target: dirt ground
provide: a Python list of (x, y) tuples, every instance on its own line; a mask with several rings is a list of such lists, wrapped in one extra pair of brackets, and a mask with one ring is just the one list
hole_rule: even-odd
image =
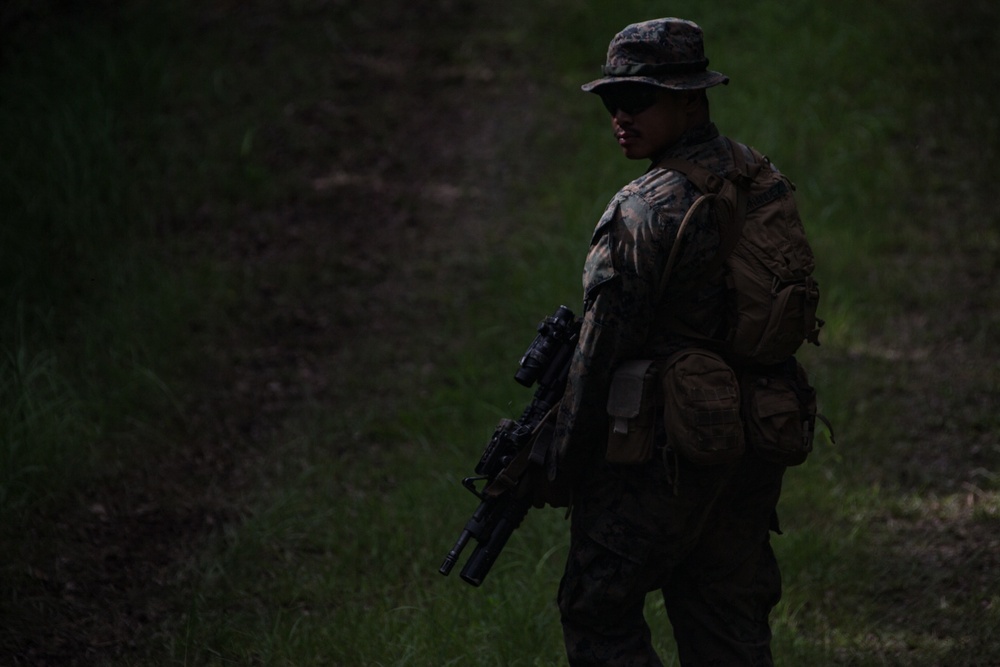
[[(88, 665), (131, 654), (136, 638), (174, 612), (163, 602), (184, 582), (185, 564), (227, 523), (239, 521), (245, 510), (240, 503), (263, 460), (258, 449), (281, 428), (283, 420), (305, 400), (337, 407), (351, 390), (335, 379), (359, 373), (356, 338), (373, 336), (392, 343), (383, 352), (415, 371), (432, 361), (414, 350), (433, 327), (434, 285), (445, 285), (470, 264), (484, 259), (487, 212), (504, 205), (502, 190), (484, 192), (471, 180), (502, 182), (502, 168), (491, 159), (498, 140), (513, 141), (524, 129), (488, 62), (474, 68), (455, 66), (445, 54), (422, 47), (422, 30), (448, 30), (456, 15), (474, 15), (476, 3), (457, 0), (427, 11), (399, 2), (385, 28), (394, 38), (377, 40), (368, 51), (350, 54), (329, 85), (352, 91), (355, 100), (374, 90), (393, 89), (393, 104), (331, 109), (320, 107), (289, 110), (299, 127), (329, 134), (338, 154), (296, 155), (274, 150), (273, 164), (306, 160), (315, 196), (274, 210), (247, 210), (239, 229), (215, 226), (209, 206), (198, 223), (207, 252), (246, 267), (248, 288), (227, 332), (192, 326), (190, 343), (203, 349), (207, 362), (197, 383), (203, 392), (187, 401), (186, 445), (108, 474), (53, 514), (34, 522), (14, 558), (33, 563), (17, 594), (33, 612), (15, 636), (0, 634), (0, 663), (23, 665)], [(937, 446), (968, 425), (958, 421), (928, 430), (925, 410), (941, 406), (938, 379), (957, 363), (966, 373), (949, 409), (966, 399), (994, 401), (997, 392), (976, 397), (965, 388), (984, 379), (979, 345), (950, 345), (948, 361), (931, 352), (902, 360), (908, 377), (924, 380), (911, 386), (900, 408), (911, 412), (918, 461), (925, 453), (942, 477), (968, 486), (971, 506), (975, 504), (974, 480), (967, 463)], [(989, 577), (1000, 571), (1000, 547), (994, 537), (976, 533), (968, 510), (948, 525), (935, 519), (891, 520), (899, 545), (924, 544), (928, 567), (974, 565), (974, 576)], [(972, 262), (932, 267), (935, 281), (950, 281), (956, 294), (975, 295), (994, 274), (997, 261), (984, 251)], [(288, 289), (282, 266), (295, 266), (315, 277), (309, 290)], [(995, 433), (982, 430), (975, 435), (986, 465), (994, 461)], [(904, 337), (916, 338), (925, 322), (914, 311), (897, 323)], [(979, 312), (957, 301), (948, 316), (952, 325)], [(886, 341), (854, 355), (889, 354), (899, 344)], [(375, 137), (358, 130), (376, 117), (384, 132)], [(955, 203), (944, 195), (933, 215), (948, 215)], [(49, 544), (53, 550), (39, 559), (29, 544)], [(988, 210), (988, 205), (964, 202), (976, 215)], [(958, 169), (968, 169), (968, 160), (952, 155)]]

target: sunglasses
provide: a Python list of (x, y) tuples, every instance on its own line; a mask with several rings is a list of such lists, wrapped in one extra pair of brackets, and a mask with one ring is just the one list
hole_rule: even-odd
[(655, 104), (660, 98), (663, 91), (657, 87), (645, 85), (637, 85), (635, 86), (620, 86), (599, 94), (605, 107), (611, 115), (615, 115), (619, 110), (629, 115), (633, 115), (643, 112)]

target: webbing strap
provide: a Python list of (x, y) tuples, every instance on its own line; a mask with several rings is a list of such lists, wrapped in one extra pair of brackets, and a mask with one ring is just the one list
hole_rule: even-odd
[(750, 186), (762, 167), (762, 159), (747, 165), (742, 149), (735, 146), (732, 141), (726, 138), (735, 166), (734, 170), (723, 177), (694, 162), (678, 158), (669, 158), (659, 163), (660, 167), (680, 172), (703, 193), (689, 208), (678, 229), (668, 261), (660, 281), (660, 295), (664, 292), (674, 266), (684, 231), (694, 211), (705, 201), (713, 201), (717, 196), (733, 199), (731, 190), (735, 190), (731, 224), (720, 225), (720, 248), (715, 258), (703, 273), (708, 276), (720, 268), (734, 248), (742, 234), (747, 212)]

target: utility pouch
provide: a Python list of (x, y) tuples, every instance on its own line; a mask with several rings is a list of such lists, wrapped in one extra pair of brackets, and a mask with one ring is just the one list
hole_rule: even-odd
[(609, 462), (623, 464), (638, 464), (646, 462), (652, 457), (656, 417), (661, 402), (655, 366), (652, 360), (633, 360), (625, 362), (616, 370), (611, 383), (607, 406), (609, 418), (609, 428), (606, 457)]
[(806, 371), (799, 362), (794, 362), (794, 369), (790, 366), (778, 373), (761, 373), (747, 372), (743, 379), (744, 411), (748, 446), (762, 459), (784, 466), (794, 466), (803, 463), (812, 450), (817, 416), (817, 404), (816, 391), (809, 383)]
[(703, 349), (686, 349), (667, 359), (662, 377), (662, 388), (664, 399), (664, 420), (667, 436), (667, 445), (690, 462), (700, 465), (715, 465), (733, 462), (745, 452), (745, 437), (740, 411), (740, 394), (738, 381), (733, 370), (719, 355)]

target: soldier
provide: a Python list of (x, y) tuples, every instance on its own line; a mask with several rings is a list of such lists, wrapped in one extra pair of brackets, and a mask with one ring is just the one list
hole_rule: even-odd
[[(628, 360), (660, 359), (692, 346), (712, 347), (702, 338), (689, 336), (694, 328), (711, 338), (724, 330), (724, 281), (718, 264), (720, 233), (713, 207), (690, 209), (701, 193), (684, 175), (663, 165), (670, 157), (692, 161), (722, 176), (735, 168), (734, 149), (751, 158), (747, 148), (722, 136), (710, 119), (707, 89), (728, 82), (728, 76), (708, 69), (701, 29), (692, 22), (669, 17), (630, 25), (611, 40), (602, 77), (581, 87), (598, 95), (609, 113), (615, 139), (627, 159), (651, 161), (647, 171), (615, 195), (598, 223), (585, 264), (583, 325), (566, 392), (559, 408), (555, 442), (560, 473), (572, 479), (574, 493), (570, 549), (558, 599), (570, 665), (660, 665), (643, 612), (647, 592), (661, 590), (683, 665), (771, 665), (769, 614), (781, 595), (779, 570), (769, 542), (769, 530), (777, 530), (776, 507), (785, 468), (748, 453), (707, 466), (680, 457), (658, 423), (651, 450), (609, 457), (609, 392), (615, 371)], [(675, 253), (668, 281), (660, 285), (673, 249)], [(682, 241), (677, 232), (689, 211)], [(688, 328), (670, 326), (670, 321), (687, 321)]]

